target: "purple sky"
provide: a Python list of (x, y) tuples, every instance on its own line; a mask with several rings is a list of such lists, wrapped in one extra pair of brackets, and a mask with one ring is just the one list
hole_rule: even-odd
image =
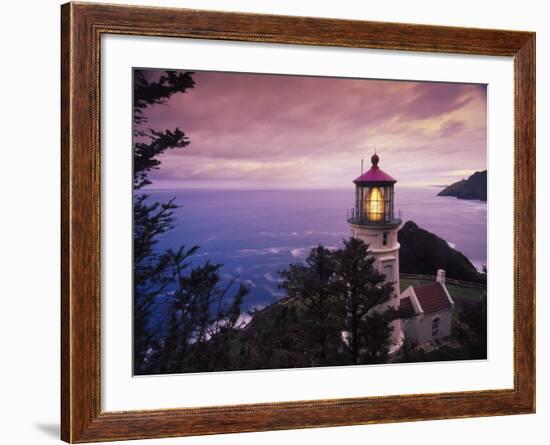
[[(359, 175), (361, 158), (365, 158), (365, 170), (370, 164), (370, 157), (375, 148), (381, 158), (379, 166), (399, 181), (399, 185), (439, 185), (451, 183), (486, 167), (486, 89), (485, 85), (308, 77), (211, 72), (195, 72), (195, 87), (184, 94), (177, 94), (165, 104), (146, 109), (147, 127), (159, 130), (181, 127), (192, 142), (187, 148), (168, 151), (162, 158), (161, 169), (150, 174), (154, 187), (209, 188), (351, 188), (352, 180)], [(162, 71), (150, 70), (147, 77), (156, 79)]]

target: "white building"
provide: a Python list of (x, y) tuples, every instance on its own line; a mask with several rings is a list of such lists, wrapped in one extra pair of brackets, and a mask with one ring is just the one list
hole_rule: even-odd
[(410, 286), (401, 293), (399, 300), (399, 308), (401, 317), (399, 329), (410, 341), (420, 345), (426, 343), (435, 339), (447, 337), (451, 332), (451, 328), (454, 306), (454, 302), (451, 297), (445, 284), (445, 270), (438, 270), (436, 281), (432, 283), (414, 287)]
[(415, 287), (410, 286), (401, 293), (400, 285), (398, 232), (402, 221), (394, 216), (394, 185), (397, 181), (379, 168), (379, 156), (375, 153), (371, 158), (371, 168), (353, 181), (355, 185), (355, 207), (348, 213), (348, 221), (351, 231), (351, 236), (364, 240), (375, 259), (375, 267), (386, 276), (386, 281), (394, 283), (394, 293), (387, 305), (400, 311), (401, 318), (394, 322), (393, 340), (395, 345), (399, 345), (405, 336), (412, 341), (419, 344), (450, 335), (451, 323), (454, 303), (445, 285), (445, 272), (440, 270), (434, 283)]

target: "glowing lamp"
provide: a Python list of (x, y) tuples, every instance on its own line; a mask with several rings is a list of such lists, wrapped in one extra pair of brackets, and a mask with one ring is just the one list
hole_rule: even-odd
[(367, 220), (375, 222), (381, 221), (384, 219), (385, 209), (385, 203), (384, 198), (383, 189), (379, 187), (371, 187), (367, 195), (365, 204), (364, 206), (366, 213)]
[(351, 210), (349, 219), (352, 224), (379, 226), (380, 225), (397, 224), (398, 222), (394, 217), (394, 185), (397, 181), (392, 177), (380, 169), (378, 165), (380, 160), (379, 155), (375, 154), (371, 157), (371, 168), (353, 181), (356, 187), (355, 208)]

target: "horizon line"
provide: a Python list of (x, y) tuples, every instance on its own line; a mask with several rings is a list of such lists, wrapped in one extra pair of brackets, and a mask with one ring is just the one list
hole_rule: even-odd
[[(286, 188), (280, 187), (271, 188), (253, 187), (240, 187), (236, 186), (232, 187), (217, 186), (209, 187), (189, 187), (181, 186), (147, 187), (147, 186), (139, 190), (146, 191), (179, 190), (200, 191), (206, 191), (210, 190), (215, 191), (296, 191), (301, 190), (322, 191), (348, 190), (353, 193), (354, 186), (348, 187), (291, 187)], [(434, 184), (427, 184), (423, 185), (411, 184), (401, 184), (400, 187), (409, 188), (442, 188), (447, 187), (450, 185)]]

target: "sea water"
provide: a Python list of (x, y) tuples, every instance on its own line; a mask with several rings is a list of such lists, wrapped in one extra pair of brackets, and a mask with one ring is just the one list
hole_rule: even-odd
[[(224, 281), (234, 280), (245, 284), (251, 289), (244, 305), (245, 309), (262, 308), (285, 295), (279, 287), (280, 281), (279, 271), (285, 269), (289, 264), (305, 260), (312, 247), (321, 244), (332, 249), (340, 246), (343, 239), (349, 237), (349, 229), (346, 219), (347, 210), (353, 206), (354, 190), (345, 190), (187, 190), (175, 189), (146, 191), (152, 201), (166, 202), (173, 197), (179, 207), (175, 212), (175, 227), (160, 238), (158, 249), (177, 248), (183, 244), (187, 247), (198, 245), (201, 249), (192, 257), (192, 264), (198, 265), (208, 261), (224, 264), (220, 272)], [(438, 197), (439, 187), (402, 187), (396, 187), (395, 213), (399, 212), (404, 222), (410, 220), (447, 241), (450, 246), (461, 252), (479, 269), (487, 262), (487, 203), (478, 201), (457, 199), (453, 197)]]

